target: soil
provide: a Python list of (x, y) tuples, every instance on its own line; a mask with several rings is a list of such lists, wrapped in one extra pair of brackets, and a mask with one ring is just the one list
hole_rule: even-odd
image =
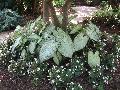
[[(6, 69), (0, 68), (0, 90), (52, 90), (51, 87), (52, 87), (50, 83), (49, 83), (47, 79), (43, 79), (43, 81), (39, 81), (39, 82), (38, 86), (35, 86), (33, 85), (31, 80), (32, 78), (28, 76), (16, 76), (13, 74), (7, 71)], [(108, 83), (109, 84), (105, 84), (105, 90), (120, 90), (120, 63), (118, 63), (117, 66), (116, 71), (113, 73), (107, 73), (105, 74), (109, 74), (113, 77), (112, 78)], [(84, 73), (78, 77), (73, 78), (74, 81), (81, 84), (85, 90), (96, 90), (94, 89), (93, 89), (91, 84), (88, 81), (88, 76), (86, 72)], [(63, 88), (62, 90), (64, 90)]]
[(8, 30), (10, 31), (1, 32), (0, 35), (0, 43), (6, 42), (9, 37), (10, 33), (14, 31), (12, 30)]
[(91, 19), (92, 22), (99, 27), (102, 32), (106, 31), (106, 32), (111, 34), (115, 34), (115, 33), (120, 35), (120, 23), (117, 22), (114, 18), (110, 18), (110, 19), (108, 22), (107, 19), (108, 18), (110, 17), (93, 17), (93, 19)]

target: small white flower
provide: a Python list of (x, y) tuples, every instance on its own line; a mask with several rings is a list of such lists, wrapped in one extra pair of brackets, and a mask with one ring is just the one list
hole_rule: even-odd
[(57, 77), (58, 78), (60, 78), (59, 74)]
[(36, 31), (38, 28), (39, 27), (35, 27)]
[(0, 50), (0, 54), (2, 51), (3, 50)]
[(52, 80), (51, 79), (51, 83), (54, 83), (56, 81)]
[(79, 60), (75, 61), (78, 63), (79, 63)]
[(60, 67), (63, 68), (63, 66)]
[(66, 76), (68, 76), (67, 73)]
[(57, 70), (56, 73), (57, 71), (57, 73), (61, 71)]
[(70, 84), (74, 84), (72, 81)]
[(40, 68), (38, 66), (37, 71), (40, 71)]
[(71, 89), (74, 90), (74, 88)]

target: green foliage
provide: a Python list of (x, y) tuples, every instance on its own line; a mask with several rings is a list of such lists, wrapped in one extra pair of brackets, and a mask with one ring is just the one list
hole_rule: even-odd
[(90, 5), (93, 1), (94, 0), (85, 0), (88, 5)]
[(89, 51), (88, 54), (88, 63), (91, 67), (96, 66), (100, 66), (100, 61), (99, 52), (97, 51), (96, 50), (95, 54), (91, 51)]
[(100, 5), (100, 3), (104, 0), (83, 0), (84, 3), (83, 4), (91, 6), (96, 6)]
[[(58, 67), (60, 66), (54, 66), (49, 70), (48, 71), (50, 79), (50, 81), (54, 88), (60, 89), (62, 86), (64, 89), (69, 88), (71, 87), (75, 89), (76, 88), (80, 88), (79, 85), (75, 86), (77, 85), (74, 86), (75, 83), (72, 82), (72, 78), (76, 77), (83, 73), (83, 72), (85, 69), (84, 70), (84, 65), (82, 61), (80, 59), (76, 58), (77, 59), (71, 59), (69, 64), (67, 65), (65, 66), (67, 67), (62, 66)], [(73, 85), (69, 86), (69, 85), (73, 83)]]
[[(104, 37), (101, 38), (103, 38), (100, 44), (99, 51), (100, 49), (99, 53), (100, 59), (96, 53), (96, 57), (98, 58), (94, 59), (95, 60), (97, 61), (94, 61), (95, 62), (91, 64), (94, 65), (92, 64), (96, 63), (96, 67), (95, 64), (88, 73), (89, 73), (89, 80), (92, 84), (94, 88), (97, 88), (97, 90), (104, 90), (105, 86), (105, 84), (109, 84), (108, 83), (111, 78), (112, 77), (108, 74), (110, 73), (106, 73), (104, 72), (108, 72), (108, 71), (112, 73), (115, 72), (116, 68), (116, 60), (118, 63), (119, 56), (120, 54), (118, 50), (118, 46), (117, 46), (120, 41), (119, 35), (111, 35), (109, 38), (110, 39), (111, 36), (111, 41), (109, 42), (112, 42), (112, 44), (108, 43), (105, 42), (110, 40), (107, 40), (109, 39)], [(92, 58), (90, 62), (92, 62), (93, 61)], [(93, 54), (93, 53), (94, 52), (90, 53)], [(116, 39), (117, 37), (117, 41)], [(108, 46), (109, 44), (110, 46)], [(110, 47), (108, 48), (106, 47)], [(111, 46), (112, 48), (110, 48)], [(100, 65), (97, 65), (98, 64)]]
[(98, 27), (92, 23), (90, 22), (91, 23), (87, 25), (89, 26), (85, 28), (87, 29), (86, 31), (87, 35), (91, 38), (90, 39), (96, 40), (94, 41), (98, 41), (100, 38), (101, 32), (100, 32)]
[(54, 54), (57, 49), (57, 43), (55, 41), (51, 40), (52, 41), (45, 42), (42, 46), (40, 50), (39, 57), (41, 62), (42, 62), (49, 59), (53, 57)]
[(24, 13), (28, 14), (32, 14), (36, 15), (37, 13), (37, 15), (41, 13), (40, 12), (41, 7), (42, 7), (40, 2), (42, 1), (40, 0), (0, 0), (0, 10), (6, 9), (10, 9), (14, 11), (16, 11), (20, 14), (26, 14)]
[(89, 71), (89, 80), (92, 84), (94, 88), (97, 88), (97, 90), (104, 90), (104, 83), (107, 83), (109, 79), (109, 76), (105, 76), (103, 72), (104, 71), (103, 67), (99, 66), (96, 66), (92, 68), (93, 69)]
[(73, 48), (74, 48), (72, 40), (69, 35), (62, 30), (63, 29), (58, 28), (57, 30), (53, 32), (53, 33), (56, 38), (56, 40), (59, 44), (58, 50), (63, 56), (72, 58), (73, 52)]
[(19, 15), (17, 15), (19, 14), (14, 11), (9, 10), (11, 9), (5, 9), (1, 11), (0, 14), (0, 32), (3, 31), (10, 29), (14, 29), (17, 25), (21, 23), (22, 17)]
[(98, 10), (95, 14), (92, 19), (92, 22), (96, 23), (100, 23), (100, 22), (107, 26), (111, 27), (118, 26), (119, 28), (120, 20), (120, 8), (116, 9), (114, 9), (109, 5), (108, 4)]
[(74, 40), (74, 45), (75, 51), (77, 51), (83, 49), (86, 45), (89, 39), (90, 38), (82, 33), (81, 33), (77, 35)]
[(46, 76), (45, 73), (47, 69), (47, 64), (46, 63), (42, 63), (42, 64), (38, 62), (36, 58), (31, 57), (32, 59), (29, 58), (29, 60), (25, 59), (27, 60), (20, 59), (17, 61), (12, 60), (14, 61), (11, 60), (10, 62), (12, 63), (8, 66), (8, 69), (9, 71), (21, 76), (28, 75), (34, 77), (33, 80), (37, 79), (41, 80), (42, 79)]
[(64, 0), (53, 0), (53, 5), (56, 7), (62, 7), (64, 4)]
[(55, 62), (58, 66), (62, 60), (62, 55), (58, 52), (56, 52), (53, 57), (54, 62)]
[(95, 16), (102, 17), (108, 17), (106, 16), (113, 17), (111, 16), (118, 18), (116, 17), (120, 17), (120, 9), (118, 7), (118, 11), (117, 9), (115, 13), (115, 11), (110, 5), (106, 4), (106, 5), (96, 12)]
[(79, 84), (77, 84), (72, 82), (68, 84), (68, 88), (66, 89), (71, 90), (84, 90), (82, 86)]

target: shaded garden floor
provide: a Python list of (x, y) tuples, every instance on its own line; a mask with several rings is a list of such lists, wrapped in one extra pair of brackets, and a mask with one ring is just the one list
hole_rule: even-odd
[[(31, 77), (27, 76), (22, 77), (18, 76), (16, 76), (8, 72), (7, 70), (0, 68), (0, 90), (51, 90), (51, 86), (49, 82), (46, 80), (40, 81), (38, 86), (33, 86), (31, 79)], [(109, 82), (108, 80), (108, 84), (105, 84), (105, 90), (120, 90), (120, 63), (118, 63), (116, 70), (114, 73), (107, 73), (105, 74), (109, 74), (113, 77), (112, 78)], [(74, 80), (75, 82), (79, 82), (85, 89), (86, 90), (94, 90), (91, 85), (92, 84), (88, 83), (87, 77), (86, 73), (84, 73), (78, 77), (75, 77)], [(60, 89), (63, 90), (65, 89)]]

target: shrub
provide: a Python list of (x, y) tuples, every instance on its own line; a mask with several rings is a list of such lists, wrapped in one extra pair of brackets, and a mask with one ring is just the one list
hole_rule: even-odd
[(1, 11), (0, 14), (0, 32), (3, 31), (13, 29), (15, 29), (16, 26), (21, 23), (22, 17), (19, 15), (17, 15), (19, 14), (14, 11), (9, 10), (11, 9), (5, 9)]

